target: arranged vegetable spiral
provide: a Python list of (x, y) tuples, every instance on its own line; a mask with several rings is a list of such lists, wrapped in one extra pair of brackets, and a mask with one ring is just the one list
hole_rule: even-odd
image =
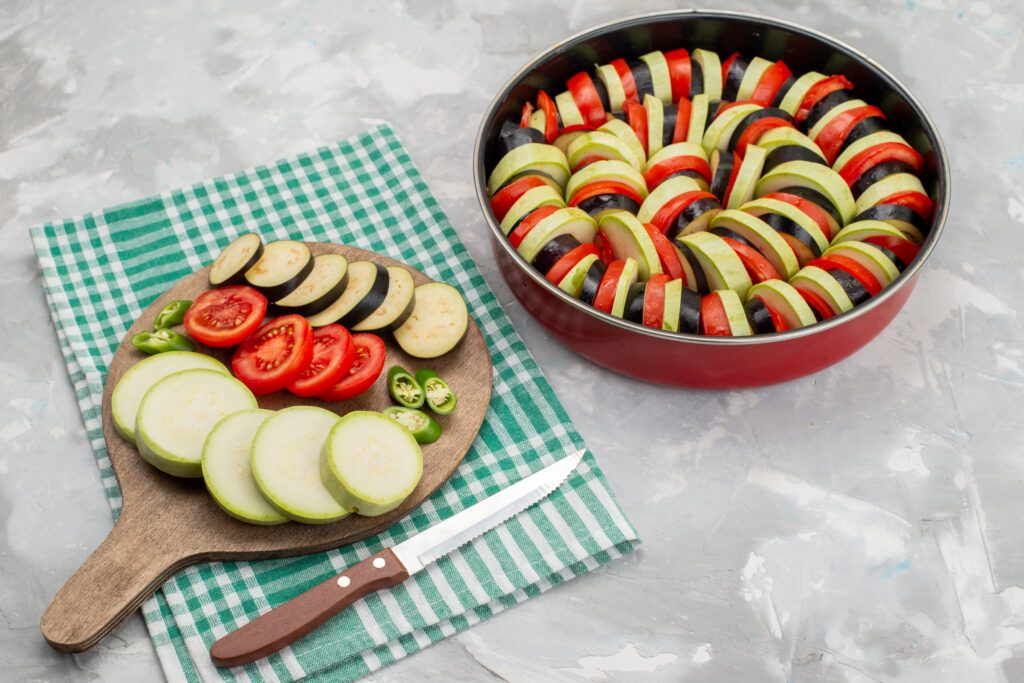
[(769, 333), (802, 327), (846, 312), (886, 288), (916, 257), (930, 224), (934, 207), (919, 178), (924, 159), (903, 137), (887, 129), (883, 111), (857, 98), (852, 84), (844, 75), (792, 74), (784, 62), (734, 54), (723, 61), (714, 51), (677, 49), (651, 52), (633, 60), (619, 59), (573, 75), (555, 98), (540, 90), (535, 103), (525, 104), (520, 121), (506, 121), (499, 133), (498, 156), (487, 183), (492, 211), (512, 246), (557, 287), (602, 311), (643, 325), (669, 331), (728, 336)]

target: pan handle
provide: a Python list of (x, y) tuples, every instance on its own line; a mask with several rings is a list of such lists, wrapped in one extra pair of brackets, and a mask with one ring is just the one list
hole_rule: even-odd
[(56, 594), (41, 617), (40, 627), (45, 640), (55, 649), (66, 652), (81, 652), (95, 645), (180, 568), (190, 563), (190, 559), (181, 557), (181, 549), (173, 547), (162, 530), (122, 515), (110, 533)]

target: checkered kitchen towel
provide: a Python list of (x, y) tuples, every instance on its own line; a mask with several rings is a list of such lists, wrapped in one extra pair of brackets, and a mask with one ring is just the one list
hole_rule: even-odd
[(101, 430), (101, 396), (106, 366), (133, 319), (174, 282), (211, 261), (220, 248), (241, 233), (256, 229), (266, 238), (341, 242), (387, 254), (461, 289), (488, 342), (494, 363), (494, 388), (489, 413), (468, 455), (451, 480), (418, 509), (379, 536), (329, 552), (281, 560), (209, 563), (188, 568), (169, 580), (142, 608), (165, 674), (172, 681), (224, 680), (271, 681), (311, 678), (349, 682), (632, 550), (638, 540), (590, 455), (565, 485), (540, 504), (481, 537), (392, 590), (371, 595), (296, 644), (261, 662), (228, 671), (212, 667), (207, 651), (215, 639), (384, 547), (401, 541), (584, 445), (576, 430), (392, 129), (384, 125), (337, 145), (130, 204), (35, 228), (31, 231), (51, 312), (107, 496), (116, 516), (122, 503)]

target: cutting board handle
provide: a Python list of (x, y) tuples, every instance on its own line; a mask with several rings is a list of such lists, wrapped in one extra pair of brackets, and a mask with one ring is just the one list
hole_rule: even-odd
[(178, 569), (191, 563), (190, 558), (182, 558), (181, 549), (157, 529), (139, 523), (142, 519), (131, 519), (122, 514), (109, 535), (56, 594), (41, 617), (40, 626), (45, 640), (57, 650), (68, 652), (82, 652), (97, 643), (133, 611)]

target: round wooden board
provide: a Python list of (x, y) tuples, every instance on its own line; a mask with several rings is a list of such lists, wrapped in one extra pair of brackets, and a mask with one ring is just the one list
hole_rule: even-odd
[[(144, 357), (129, 341), (134, 334), (151, 329), (153, 318), (169, 300), (194, 299), (208, 288), (206, 267), (180, 281), (148, 307), (126, 334), (108, 369), (103, 400), (103, 427), (108, 451), (123, 497), (122, 514), (110, 535), (55, 597), (41, 621), (45, 638), (58, 649), (77, 651), (90, 647), (177, 570), (198, 561), (282, 557), (335, 548), (369, 537), (387, 528), (425, 500), (450, 477), (472, 445), (486, 414), (491, 394), (492, 368), (487, 345), (472, 317), (465, 338), (453, 351), (438, 359), (420, 360), (407, 355), (386, 335), (387, 351), (385, 371), (396, 363), (411, 370), (430, 366), (449, 382), (458, 397), (458, 409), (450, 416), (436, 416), (444, 429), (441, 439), (423, 447), (423, 478), (406, 501), (394, 511), (379, 517), (350, 516), (328, 525), (308, 525), (291, 522), (274, 526), (257, 526), (235, 520), (220, 509), (206, 490), (202, 479), (178, 479), (154, 469), (115, 431), (110, 410), (110, 394), (124, 372)], [(316, 405), (340, 414), (355, 410), (382, 410), (392, 404), (383, 375), (370, 390), (353, 400), (331, 403), (298, 397), (283, 391), (258, 398), (260, 407), (275, 410), (295, 405)], [(417, 285), (432, 281), (425, 275), (390, 258), (353, 247), (310, 242), (312, 253), (343, 253), (350, 261), (365, 259), (387, 266), (402, 266), (411, 272)], [(198, 347), (201, 351), (229, 364), (231, 351)]]

